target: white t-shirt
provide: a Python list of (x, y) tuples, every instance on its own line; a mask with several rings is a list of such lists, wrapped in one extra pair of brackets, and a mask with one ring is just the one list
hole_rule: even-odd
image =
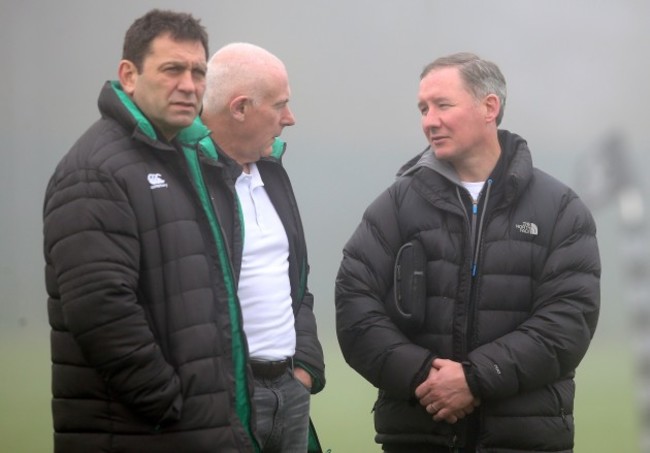
[(251, 358), (263, 360), (280, 360), (293, 356), (295, 352), (296, 340), (289, 274), (289, 244), (284, 227), (267, 193), (256, 165), (249, 164), (249, 174), (241, 173), (236, 182), (236, 189), (240, 202), (245, 224), (243, 253), (238, 292), (249, 349)]
[(480, 193), (485, 183), (485, 181), (479, 182), (469, 182), (461, 181), (462, 185), (467, 189), (472, 197), (472, 198), (475, 203), (478, 199)]

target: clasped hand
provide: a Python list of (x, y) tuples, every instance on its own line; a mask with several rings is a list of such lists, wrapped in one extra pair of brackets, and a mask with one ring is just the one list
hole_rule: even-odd
[(461, 363), (445, 359), (435, 359), (426, 380), (416, 388), (415, 394), (421, 404), (435, 421), (445, 421), (452, 424), (472, 413), (476, 407), (480, 405), (480, 400), (473, 396), (468, 386), (463, 368)]

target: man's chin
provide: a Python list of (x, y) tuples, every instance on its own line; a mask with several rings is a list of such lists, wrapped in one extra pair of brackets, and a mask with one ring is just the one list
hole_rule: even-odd
[(196, 114), (188, 114), (186, 115), (177, 115), (173, 120), (173, 125), (178, 128), (181, 129), (188, 127), (193, 124), (193, 123), (198, 115)]
[(274, 140), (270, 142), (270, 143), (264, 150), (262, 154), (262, 155), (267, 157), (271, 155), (273, 152), (273, 145), (275, 142), (275, 140)]
[(171, 108), (168, 112), (168, 116), (170, 121), (183, 122), (188, 121), (192, 122), (199, 114), (199, 109), (197, 105), (193, 107), (189, 106), (178, 106)]
[(273, 151), (273, 147), (272, 146), (268, 146), (261, 154), (261, 157), (267, 157), (271, 156)]
[(436, 158), (440, 160), (445, 160), (449, 157), (449, 153), (447, 148), (443, 146), (439, 147), (437, 147), (432, 144), (431, 145), (431, 150)]

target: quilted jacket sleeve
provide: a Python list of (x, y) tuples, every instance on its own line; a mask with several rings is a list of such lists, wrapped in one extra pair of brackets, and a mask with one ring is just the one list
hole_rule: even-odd
[(323, 352), (317, 333), (317, 325), (313, 309), (314, 297), (308, 290), (304, 296), (302, 302), (296, 315), (296, 355), (295, 357), (296, 365), (301, 367), (308, 371), (312, 377), (313, 381), (311, 392), (315, 394), (319, 392), (324, 388), (325, 382), (325, 368)]
[(74, 365), (93, 368), (101, 375), (112, 398), (119, 400), (153, 423), (169, 422), (179, 418), (182, 403), (179, 379), (171, 365), (167, 363), (155, 341), (138, 298), (139, 259), (140, 255), (139, 242), (134, 216), (125, 193), (112, 177), (94, 169), (78, 169), (53, 176), (47, 191), (44, 210), (44, 222), (46, 273), (54, 338), (69, 342), (75, 353), (53, 359)]
[(412, 398), (416, 382), (424, 378), (432, 359), (432, 352), (411, 342), (398, 328), (386, 312), (384, 300), (388, 292), (392, 289), (393, 269), (397, 252), (402, 244), (393, 192), (389, 189), (377, 198), (367, 209), (359, 225), (344, 248), (343, 257), (337, 277), (335, 294), (337, 335), (342, 352), (348, 364), (375, 386), (385, 390), (398, 397)]

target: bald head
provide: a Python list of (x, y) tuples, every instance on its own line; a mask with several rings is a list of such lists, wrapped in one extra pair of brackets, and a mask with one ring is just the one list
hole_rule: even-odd
[(295, 124), (295, 119), (288, 104), (291, 94), (285, 65), (275, 56), (266, 50), (254, 45), (245, 43), (232, 43), (217, 51), (209, 61), (206, 79), (206, 88), (201, 117), (205, 125), (211, 130), (213, 139), (221, 150), (243, 166), (245, 172), (249, 164), (271, 154), (273, 144), (284, 128)]
[(247, 43), (231, 43), (218, 50), (209, 61), (206, 79), (206, 89), (204, 97), (204, 112), (212, 114), (217, 113), (227, 108), (231, 100), (239, 95), (249, 97), (258, 102), (262, 100), (268, 91), (271, 79), (278, 76), (286, 76), (286, 68), (280, 59), (268, 51), (258, 46)]

